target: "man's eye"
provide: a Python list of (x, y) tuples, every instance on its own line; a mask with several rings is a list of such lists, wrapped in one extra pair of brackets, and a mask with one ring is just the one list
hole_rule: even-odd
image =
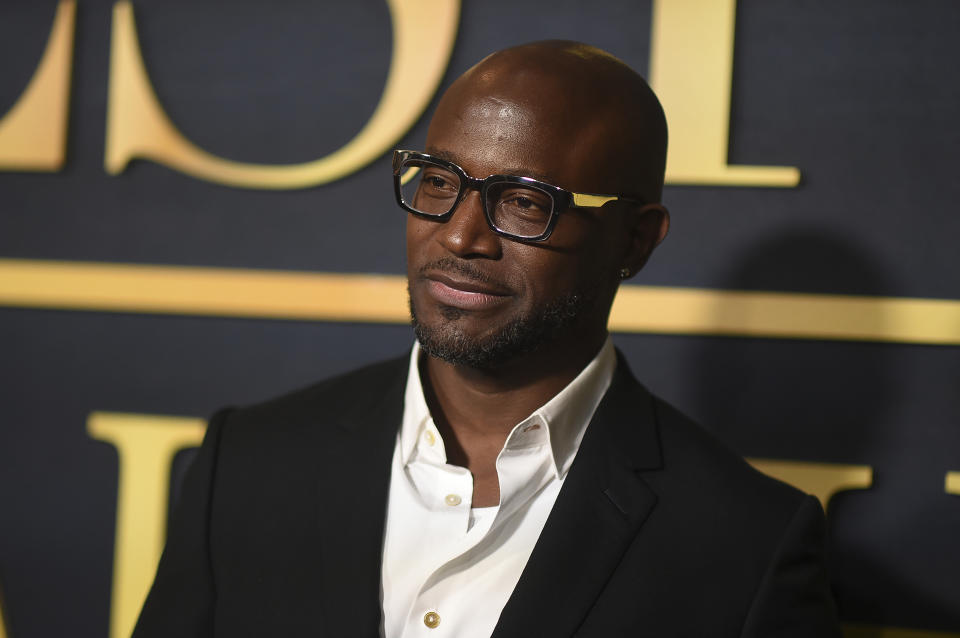
[(520, 194), (513, 194), (515, 195), (504, 197), (501, 201), (501, 206), (506, 209), (519, 213), (532, 214), (546, 214), (549, 210), (549, 204), (540, 200), (539, 198), (534, 198)]
[(438, 194), (453, 194), (457, 192), (458, 188), (458, 182), (445, 175), (434, 173), (423, 175), (420, 187), (429, 193)]

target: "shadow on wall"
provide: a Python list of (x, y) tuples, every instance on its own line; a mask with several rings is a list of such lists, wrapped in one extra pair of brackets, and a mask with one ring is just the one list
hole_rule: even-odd
[[(960, 631), (960, 573), (955, 546), (960, 520), (956, 498), (943, 493), (942, 469), (923, 467), (927, 459), (938, 458), (934, 442), (913, 436), (915, 406), (926, 398), (904, 394), (906, 375), (916, 374), (914, 362), (924, 347), (862, 342), (723, 338), (706, 339), (694, 355), (696, 415), (743, 456), (870, 465), (874, 468), (874, 488), (838, 494), (830, 503), (831, 577), (843, 620), (870, 624)], [(885, 269), (854, 242), (819, 229), (800, 228), (778, 233), (753, 245), (712, 284), (721, 289), (883, 295), (891, 289)]]
[[(889, 369), (887, 348), (876, 344), (785, 339), (732, 339), (710, 339), (697, 354), (697, 411), (705, 423), (744, 455), (823, 460), (850, 463), (869, 463), (871, 442), (884, 434), (876, 428), (896, 400), (896, 388)], [(882, 269), (856, 246), (819, 230), (797, 229), (761, 241), (742, 254), (728, 273), (722, 274), (713, 284), (720, 289), (819, 293), (880, 294), (886, 286)]]

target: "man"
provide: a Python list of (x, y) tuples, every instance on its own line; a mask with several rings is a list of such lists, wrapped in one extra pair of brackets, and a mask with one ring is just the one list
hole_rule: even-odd
[(181, 498), (157, 576), (134, 635), (138, 638), (213, 636), (500, 636), (836, 636), (839, 632), (822, 565), (823, 515), (816, 500), (759, 474), (638, 383), (609, 341), (605, 324), (620, 281), (636, 273), (668, 231), (668, 213), (661, 203), (667, 131), (660, 105), (644, 81), (622, 62), (595, 48), (571, 42), (542, 42), (496, 52), (460, 77), (442, 97), (428, 132), (425, 153), (398, 150), (393, 161), (399, 205), (408, 211), (407, 251), (410, 304), (418, 344), (408, 358), (372, 366), (262, 405), (219, 413), (212, 421)]

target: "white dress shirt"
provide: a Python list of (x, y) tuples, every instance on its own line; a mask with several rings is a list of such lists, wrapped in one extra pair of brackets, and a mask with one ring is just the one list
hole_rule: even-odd
[(556, 499), (594, 411), (609, 386), (615, 366), (615, 351), (609, 337), (594, 359), (562, 391), (513, 428), (496, 460), (500, 491), (499, 506), (472, 509), (473, 477), (466, 468), (447, 464), (444, 443), (431, 416), (424, 397), (419, 372), (420, 348), (415, 344), (411, 354), (402, 422), (393, 457), (382, 567), (383, 627), (385, 638), (489, 637), (525, 566)]

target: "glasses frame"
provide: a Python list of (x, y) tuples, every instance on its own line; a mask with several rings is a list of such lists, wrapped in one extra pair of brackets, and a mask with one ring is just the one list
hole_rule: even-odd
[[(466, 195), (469, 190), (477, 190), (480, 194), (482, 207), (489, 228), (496, 234), (511, 239), (526, 242), (539, 242), (547, 240), (553, 232), (561, 212), (570, 208), (600, 207), (610, 201), (620, 200), (643, 204), (641, 200), (615, 195), (573, 192), (562, 188), (530, 177), (496, 174), (481, 179), (470, 176), (461, 167), (450, 161), (424, 153), (407, 150), (395, 150), (393, 157), (393, 172), (395, 193), (398, 204), (408, 212), (422, 218), (445, 222), (449, 220)], [(552, 207), (546, 229), (539, 235), (528, 237), (511, 233), (498, 227), (487, 204), (487, 192), (492, 184), (508, 183), (526, 185), (542, 190), (551, 196)], [(400, 174), (401, 168), (405, 161), (413, 159), (432, 162), (456, 174), (460, 179), (459, 191), (450, 208), (445, 214), (434, 214), (426, 213), (414, 209), (404, 202), (401, 187), (420, 170), (406, 176)]]

